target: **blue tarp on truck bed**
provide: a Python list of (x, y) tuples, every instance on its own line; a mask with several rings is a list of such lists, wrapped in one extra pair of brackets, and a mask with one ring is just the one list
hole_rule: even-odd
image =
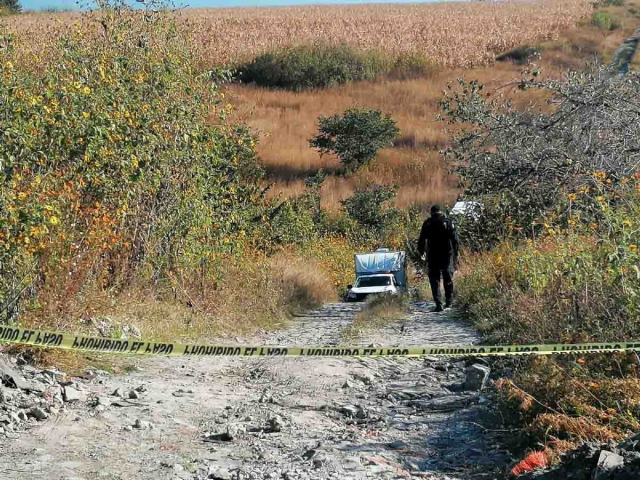
[(393, 273), (399, 285), (405, 290), (407, 285), (406, 270), (406, 253), (401, 251), (395, 252), (379, 251), (375, 252), (355, 255), (355, 262), (356, 278), (365, 275), (370, 275), (380, 273)]

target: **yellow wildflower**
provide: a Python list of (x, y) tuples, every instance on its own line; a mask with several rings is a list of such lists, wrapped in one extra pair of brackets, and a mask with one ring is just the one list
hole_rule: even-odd
[(57, 225), (61, 222), (60, 221), (56, 216), (52, 216), (49, 220), (49, 223), (53, 225)]
[(86, 119), (90, 118), (90, 113), (86, 112), (82, 112), (82, 116)]
[(91, 92), (91, 88), (87, 86), (85, 86), (83, 90), (83, 93), (87, 95), (89, 95)]

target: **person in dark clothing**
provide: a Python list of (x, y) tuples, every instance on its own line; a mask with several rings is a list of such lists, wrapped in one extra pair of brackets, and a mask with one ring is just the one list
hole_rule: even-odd
[(431, 209), (431, 216), (423, 223), (418, 242), (418, 249), (423, 258), (426, 256), (428, 275), (434, 300), (436, 304), (434, 311), (441, 312), (443, 307), (440, 295), (439, 283), (442, 277), (445, 294), (445, 308), (450, 308), (453, 297), (453, 275), (457, 267), (458, 248), (459, 248), (457, 231), (451, 219), (445, 217), (438, 205), (433, 205)]

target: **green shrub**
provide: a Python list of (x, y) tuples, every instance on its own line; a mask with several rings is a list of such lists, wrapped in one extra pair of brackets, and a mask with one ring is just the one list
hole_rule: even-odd
[[(596, 341), (610, 341), (633, 340), (640, 335), (640, 277), (637, 229), (640, 224), (640, 207), (638, 193), (633, 189), (640, 185), (634, 179), (624, 190), (598, 195), (602, 217), (599, 223), (582, 223), (579, 214), (565, 226), (551, 222), (542, 224), (546, 231), (539, 237), (522, 244), (504, 243), (487, 254), (471, 257), (459, 284), (460, 300), (469, 306), (470, 312), (485, 332), (493, 341), (511, 343), (571, 342), (577, 338)], [(608, 204), (613, 199), (609, 196), (622, 196), (626, 201), (613, 207)]]
[[(586, 223), (577, 213), (566, 225), (546, 223), (543, 236), (521, 243), (503, 243), (490, 252), (467, 256), (457, 283), (458, 299), (467, 306), (472, 318), (490, 343), (513, 344), (635, 341), (640, 335), (640, 258), (638, 240), (640, 221), (640, 174), (623, 180), (624, 189), (607, 190), (608, 178), (602, 178), (603, 190), (596, 193), (602, 217), (599, 223)], [(605, 442), (638, 430), (640, 423), (640, 406), (636, 400), (640, 386), (638, 379), (640, 368), (635, 354), (580, 355), (572, 356), (535, 357), (518, 361), (515, 375), (497, 382), (500, 404), (505, 416), (526, 433), (524, 449), (542, 441), (561, 451), (577, 443), (595, 440)]]
[(393, 186), (377, 185), (369, 185), (363, 189), (359, 189), (349, 198), (343, 201), (342, 204), (346, 211), (348, 216), (362, 228), (362, 236), (366, 238), (375, 238), (382, 239), (387, 231), (394, 227), (397, 223), (399, 219), (399, 212), (388, 204), (395, 198), (397, 187)]
[(601, 3), (605, 6), (622, 6), (626, 3), (625, 0), (605, 0)]
[(5, 14), (16, 14), (22, 12), (22, 7), (19, 0), (0, 0), (0, 16), (2, 16), (2, 12), (5, 12)]
[(365, 54), (357, 52), (347, 46), (297, 46), (273, 53), (266, 53), (259, 56), (250, 63), (238, 67), (238, 75), (241, 81), (267, 87), (297, 90), (313, 88), (325, 88), (353, 81), (366, 80), (372, 80), (384, 70), (384, 62), (382, 58), (373, 54)]
[(607, 12), (593, 12), (591, 19), (591, 24), (594, 26), (605, 30), (612, 31), (621, 27), (621, 23), (616, 17), (615, 15)]
[(426, 56), (415, 53), (404, 53), (394, 59), (388, 54), (374, 51), (360, 52), (347, 45), (302, 45), (260, 55), (252, 61), (237, 68), (238, 78), (244, 83), (253, 83), (265, 87), (298, 90), (314, 88), (326, 88), (355, 81), (375, 80), (379, 75), (394, 79), (408, 79), (426, 76), (433, 64)]
[[(458, 173), (467, 198), (480, 201), (486, 205), (485, 216), (478, 225), (464, 225), (473, 236), (464, 235), (472, 249), (495, 246), (501, 239), (530, 238), (537, 236), (543, 227), (541, 219), (553, 213), (561, 217), (580, 211), (587, 223), (601, 220), (601, 211), (592, 196), (573, 195), (578, 192), (600, 187), (602, 175), (608, 179), (610, 187), (616, 188), (622, 177), (629, 177), (637, 171), (637, 165), (628, 154), (629, 148), (640, 148), (640, 125), (637, 121), (637, 113), (626, 99), (637, 97), (640, 91), (640, 76), (630, 71), (622, 83), (603, 70), (587, 73), (573, 73), (563, 82), (533, 79), (521, 83), (521, 88), (543, 88), (553, 97), (554, 111), (548, 114), (530, 109), (519, 111), (511, 103), (485, 98), (482, 86), (476, 81), (468, 82), (460, 80), (461, 88), (447, 92), (441, 103), (451, 122), (467, 127), (444, 153), (453, 170)], [(593, 142), (594, 135), (598, 135), (599, 141)], [(600, 171), (606, 164), (607, 172)], [(606, 130), (607, 136), (598, 134)]]
[[(256, 175), (261, 174), (256, 159), (254, 139), (246, 127), (226, 123), (223, 108), (219, 109), (219, 125), (211, 125), (210, 117), (221, 101), (206, 78), (197, 74), (197, 61), (171, 22), (158, 19), (145, 23), (137, 12), (124, 9), (117, 16), (108, 10), (96, 13), (105, 24), (106, 35), (98, 37), (84, 35), (91, 26), (83, 22), (73, 34), (60, 36), (47, 52), (48, 69), (34, 64), (0, 32), (0, 62), (0, 216), (0, 316), (15, 320), (17, 301), (23, 292), (35, 292), (58, 279), (76, 282), (66, 290), (71, 294), (81, 289), (114, 287), (119, 279), (128, 280), (147, 275), (157, 281), (166, 278), (166, 272), (203, 268), (214, 255), (235, 251), (256, 215)], [(146, 45), (139, 44), (142, 37), (149, 39)]]
[(384, 76), (391, 79), (403, 80), (426, 77), (433, 68), (433, 62), (426, 56), (414, 53), (405, 53), (399, 55), (397, 59), (388, 67), (384, 73)]
[(495, 57), (497, 61), (512, 61), (519, 65), (523, 65), (528, 63), (531, 59), (539, 56), (539, 49), (540, 48), (528, 45), (524, 45), (515, 48)]
[(351, 173), (372, 160), (381, 148), (392, 146), (392, 142), (399, 132), (395, 121), (388, 116), (383, 116), (379, 110), (360, 109), (349, 109), (342, 115), (337, 114), (330, 117), (320, 116), (319, 121), (319, 134), (308, 141), (310, 146), (314, 147), (322, 154), (331, 153), (338, 156), (346, 172)]

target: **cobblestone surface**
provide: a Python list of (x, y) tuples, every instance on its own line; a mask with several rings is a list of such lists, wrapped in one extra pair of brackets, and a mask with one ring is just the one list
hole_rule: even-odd
[[(360, 345), (373, 344), (383, 346), (410, 346), (450, 344), (455, 345), (465, 345), (476, 344), (481, 340), (476, 330), (466, 322), (459, 319), (458, 313), (453, 309), (443, 313), (434, 313), (430, 312), (433, 305), (427, 302), (422, 302), (411, 305), (409, 316), (402, 321), (388, 325), (379, 331), (369, 331), (349, 343)], [(355, 315), (363, 308), (363, 303), (338, 303), (325, 305), (323, 308), (293, 320), (287, 329), (266, 335), (257, 340), (270, 344), (278, 344), (294, 346), (309, 345), (336, 345), (344, 342), (341, 336), (342, 331), (351, 324)]]
[[(347, 480), (415, 478), (441, 480), (497, 479), (507, 458), (481, 424), (487, 422), (496, 425), (488, 401), (480, 392), (461, 392), (466, 361), (429, 358), (169, 358), (157, 357), (141, 360), (138, 370), (128, 375), (81, 380), (89, 401), (70, 404), (52, 418), (10, 441), (0, 441), (0, 478), (48, 480), (53, 478), (71, 480), (206, 480)], [(429, 304), (415, 304), (406, 319), (355, 340), (356, 344), (381, 346), (477, 343), (480, 337), (452, 312), (448, 315), (428, 313)], [(336, 345), (362, 305), (356, 304), (332, 304), (293, 320), (287, 329), (245, 340), (246, 342), (285, 345)], [(118, 390), (129, 394), (127, 399), (112, 396)]]

